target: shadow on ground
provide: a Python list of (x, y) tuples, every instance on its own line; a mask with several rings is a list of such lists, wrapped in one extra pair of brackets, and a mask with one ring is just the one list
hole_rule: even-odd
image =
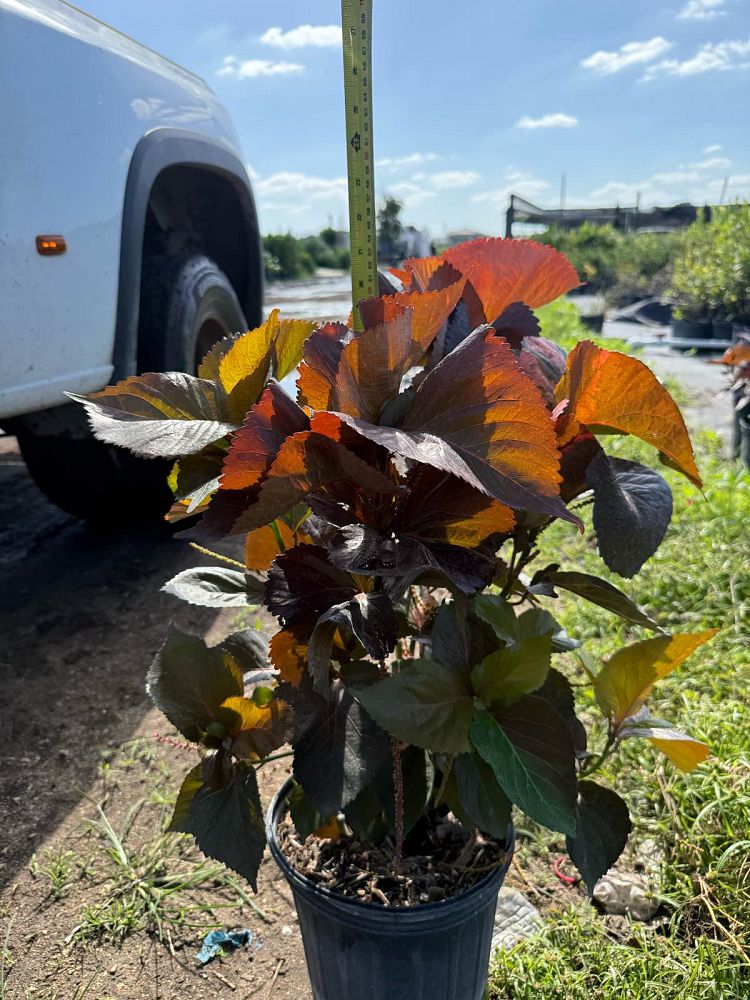
[(130, 738), (149, 707), (144, 688), (145, 670), (164, 637), (168, 621), (175, 618), (199, 631), (206, 628), (215, 615), (196, 609), (185, 609), (158, 590), (166, 579), (200, 559), (184, 542), (175, 541), (161, 529), (115, 530), (110, 534), (92, 528), (50, 505), (32, 483), (12, 438), (0, 437), (0, 709), (3, 723), (0, 732), (0, 886), (6, 884), (46, 837), (79, 801), (95, 775), (104, 751)]

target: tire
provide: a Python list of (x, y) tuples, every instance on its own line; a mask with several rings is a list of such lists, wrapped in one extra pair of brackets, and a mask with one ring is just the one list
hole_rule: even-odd
[[(167, 480), (172, 461), (136, 458), (122, 449), (101, 443), (83, 433), (75, 436), (41, 435), (22, 423), (17, 432), (19, 446), (32, 478), (51, 502), (67, 512), (96, 522), (153, 521), (163, 518), (173, 499)], [(177, 258), (154, 256), (145, 263), (141, 295), (138, 354), (138, 371), (182, 371), (194, 374), (201, 358), (216, 341), (232, 333), (247, 329), (243, 313), (230, 281), (213, 260), (198, 253)]]

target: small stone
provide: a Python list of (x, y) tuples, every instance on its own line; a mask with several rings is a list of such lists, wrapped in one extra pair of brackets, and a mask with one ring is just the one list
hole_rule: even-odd
[(287, 925), (283, 925), (281, 928), (281, 936), (289, 936), (293, 934), (293, 930), (291, 926)]
[(499, 894), (495, 917), (495, 925), (492, 938), (492, 948), (501, 948), (508, 949), (538, 931), (542, 925), (542, 919), (538, 909), (517, 890), (510, 888), (502, 887)]
[(636, 873), (623, 873), (613, 870), (597, 882), (592, 897), (607, 913), (629, 915), (635, 920), (646, 921), (652, 918), (658, 910), (660, 903), (651, 891), (647, 881), (643, 876)]
[(298, 915), (296, 910), (291, 911), (291, 917), (292, 921), (297, 922), (299, 921)]
[(116, 975), (117, 971), (117, 965), (113, 965), (113, 966), (109, 968), (108, 973), (113, 976)]

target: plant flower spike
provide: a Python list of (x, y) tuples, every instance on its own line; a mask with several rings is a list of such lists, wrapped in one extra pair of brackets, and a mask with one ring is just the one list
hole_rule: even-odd
[[(549, 523), (559, 518), (582, 531), (574, 500), (590, 498), (597, 549), (610, 571), (632, 577), (662, 542), (673, 510), (669, 487), (657, 470), (607, 454), (611, 435), (636, 435), (698, 488), (702, 484), (682, 417), (667, 391), (640, 360), (581, 341), (569, 355), (541, 336), (533, 310), (578, 285), (577, 275), (562, 254), (531, 242), (484, 238), (452, 248), (440, 257), (408, 261), (393, 274), (403, 290), (357, 303), (363, 329), (269, 317), (263, 327), (222, 341), (205, 358), (196, 377), (174, 372), (136, 376), (82, 400), (97, 437), (136, 453), (174, 460), (172, 521), (185, 520), (184, 536), (209, 545), (234, 535), (244, 540), (246, 572), (220, 567), (185, 570), (166, 585), (168, 592), (193, 604), (236, 608), (263, 605), (280, 623), (268, 646), (255, 628), (232, 635), (217, 647), (173, 629), (148, 671), (148, 693), (173, 725), (201, 754), (182, 784), (170, 829), (192, 833), (204, 853), (229, 865), (254, 887), (266, 840), (255, 769), (289, 741), (293, 749), (293, 779), (285, 793), (297, 846), (317, 839), (344, 860), (353, 847), (386, 856), (397, 886), (425, 855), (458, 873), (434, 898), (452, 897), (487, 877), (487, 864), (470, 869), (476, 844), (496, 867), (511, 847), (513, 810), (566, 836), (568, 852), (589, 890), (620, 856), (630, 831), (628, 809), (616, 792), (592, 778), (600, 764), (626, 739), (645, 739), (684, 771), (704, 760), (709, 749), (647, 710), (652, 689), (715, 633), (663, 635), (654, 620), (611, 583), (551, 562), (534, 571)], [(543, 605), (564, 589), (655, 635), (619, 650), (589, 678), (605, 725), (591, 744), (575, 707), (569, 664), (553, 666), (555, 658), (577, 646)], [(442, 847), (434, 831), (453, 816), (465, 840)], [(278, 382), (297, 367), (296, 399)], [(406, 894), (394, 896), (396, 905), (420, 905)], [(379, 889), (369, 906), (392, 902)]]

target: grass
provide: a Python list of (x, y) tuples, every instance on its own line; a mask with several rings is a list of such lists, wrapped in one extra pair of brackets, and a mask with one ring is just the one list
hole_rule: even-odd
[[(677, 722), (713, 747), (713, 757), (690, 775), (680, 774), (641, 741), (627, 741), (606, 767), (602, 780), (619, 790), (629, 802), (635, 823), (634, 839), (655, 838), (667, 855), (662, 887), (668, 923), (657, 930), (632, 924), (624, 941), (610, 936), (602, 919), (588, 906), (548, 915), (544, 932), (495, 958), (488, 991), (491, 1000), (611, 1000), (627, 995), (630, 1000), (744, 1000), (750, 995), (750, 646), (750, 562), (747, 551), (750, 520), (750, 475), (721, 456), (716, 438), (705, 434), (698, 443), (698, 456), (706, 487), (703, 497), (676, 474), (663, 469), (675, 495), (675, 515), (664, 544), (633, 581), (624, 581), (607, 572), (592, 545), (558, 523), (546, 534), (544, 548), (549, 559), (608, 578), (654, 614), (662, 627), (675, 632), (722, 626), (722, 633), (675, 674), (661, 682), (649, 702), (655, 715)], [(568, 631), (585, 641), (585, 649), (599, 662), (622, 644), (645, 636), (641, 631), (571, 596), (549, 605)], [(607, 451), (654, 464), (655, 455), (635, 441), (612, 438), (606, 442)], [(521, 851), (540, 854), (562, 848), (532, 829)], [(583, 705), (589, 696), (582, 687)]]

